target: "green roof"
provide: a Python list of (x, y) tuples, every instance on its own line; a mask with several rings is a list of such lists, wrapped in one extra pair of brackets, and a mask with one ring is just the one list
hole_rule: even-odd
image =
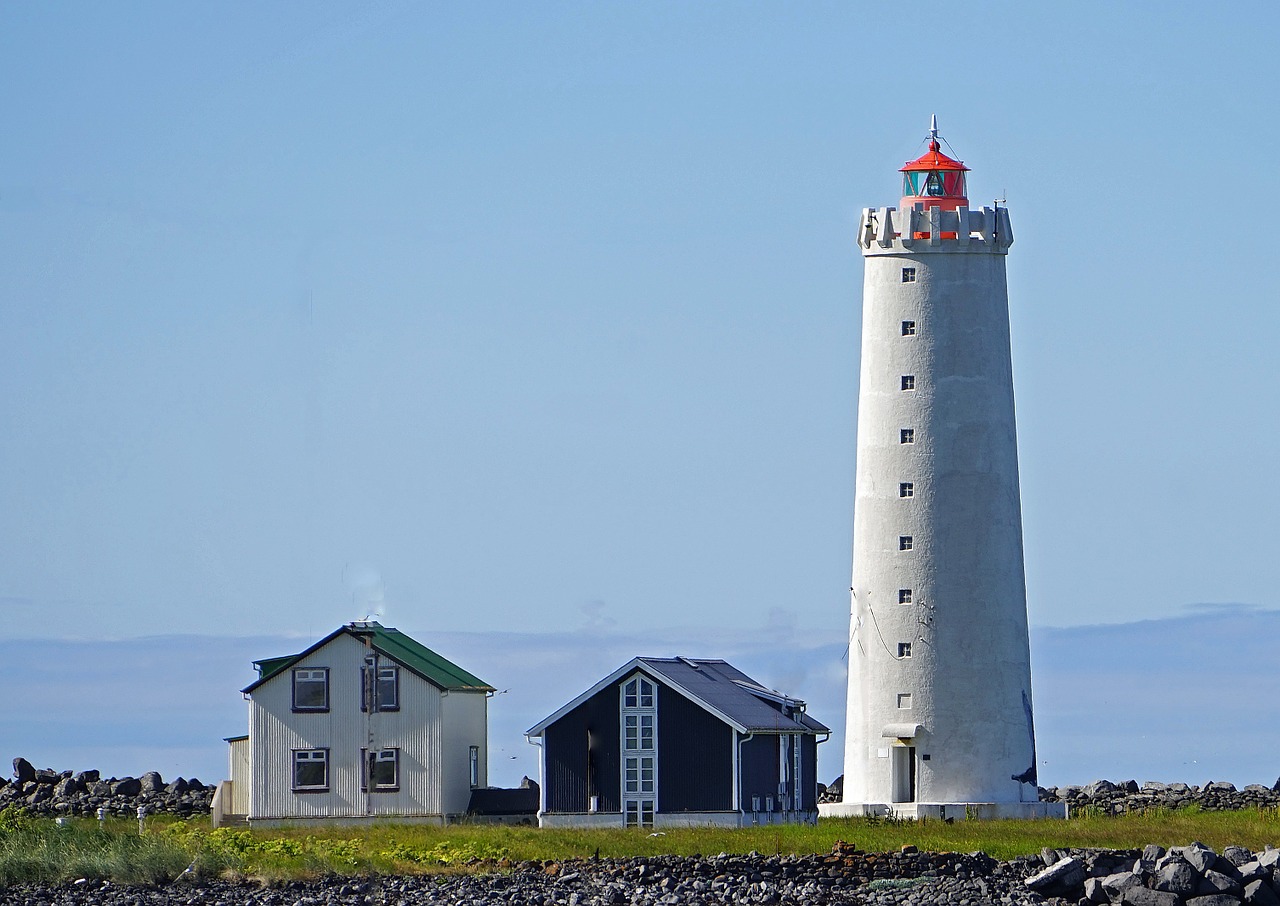
[(376, 622), (359, 622), (345, 625), (297, 655), (264, 659), (253, 662), (259, 673), (259, 679), (241, 691), (248, 693), (306, 656), (322, 647), (342, 633), (350, 634), (363, 642), (367, 640), (373, 649), (441, 689), (453, 691), (495, 691), (493, 687), (395, 628), (384, 627)]

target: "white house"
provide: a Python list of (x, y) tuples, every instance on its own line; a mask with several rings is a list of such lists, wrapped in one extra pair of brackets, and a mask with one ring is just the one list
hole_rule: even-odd
[(318, 819), (357, 822), (379, 819), (444, 823), (466, 813), (472, 790), (487, 785), (487, 701), (494, 688), (399, 631), (370, 621), (346, 624), (297, 655), (254, 661), (260, 677), (242, 691), (250, 702), (249, 735), (231, 739), (231, 780), (220, 787), (214, 807), (215, 823), (230, 815), (243, 815), (251, 822), (283, 823)]

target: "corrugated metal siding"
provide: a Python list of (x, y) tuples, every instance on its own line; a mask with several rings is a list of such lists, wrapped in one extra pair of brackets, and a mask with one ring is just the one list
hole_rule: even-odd
[(599, 811), (612, 812), (621, 811), (619, 689), (614, 684), (604, 689), (547, 727), (543, 739), (546, 774), (545, 802), (547, 811), (586, 812), (590, 795), (597, 795)]
[(229, 741), (231, 797), (224, 810), (227, 814), (243, 815), (249, 815), (250, 799), (251, 769), (249, 740), (248, 737)]
[(443, 698), (443, 722), (444, 732), (441, 781), (443, 790), (441, 802), (443, 813), (460, 815), (466, 813), (470, 800), (470, 746), (479, 748), (479, 787), (487, 786), (487, 695), (482, 692), (449, 691)]
[(732, 809), (732, 728), (683, 696), (663, 685), (658, 685), (658, 811), (665, 813), (687, 811), (717, 811)]
[(801, 738), (801, 782), (803, 789), (803, 809), (816, 809), (817, 801), (817, 737), (812, 735), (807, 735)]
[[(361, 668), (366, 649), (359, 641), (344, 633), (300, 661), (295, 667), (329, 667), (330, 709), (327, 713), (292, 713), (291, 670), (284, 671), (254, 690), (250, 713), (253, 771), (250, 816), (259, 818), (349, 816), (406, 814), (421, 815), (442, 814), (442, 710), (440, 690), (404, 669), (400, 673), (400, 712), (361, 712)], [(400, 747), (400, 791), (365, 794), (361, 789), (360, 749)], [(329, 748), (329, 789), (328, 793), (293, 793), (292, 788), (292, 750), (300, 748)]]
[(745, 810), (751, 810), (752, 795), (760, 796), (762, 810), (764, 807), (765, 797), (772, 796), (777, 800), (779, 777), (778, 752), (778, 737), (774, 735), (758, 735), (742, 744), (740, 765), (742, 778), (741, 797), (741, 807)]

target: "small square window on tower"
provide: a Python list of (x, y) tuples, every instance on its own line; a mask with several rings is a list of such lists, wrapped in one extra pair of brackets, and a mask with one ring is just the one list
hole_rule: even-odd
[(899, 693), (897, 696), (897, 708), (904, 710), (912, 708), (912, 695), (909, 693)]
[(906, 391), (913, 391), (915, 388), (915, 375), (901, 375), (901, 390)]
[(911, 658), (911, 642), (899, 642), (897, 648), (897, 655), (898, 659)]
[(914, 336), (916, 333), (916, 322), (913, 320), (905, 320), (901, 322), (901, 335), (905, 337), (908, 336)]
[(913, 428), (904, 428), (900, 430), (900, 444), (913, 444), (915, 440), (915, 433)]
[(902, 498), (910, 498), (914, 496), (914, 486), (913, 482), (902, 482), (899, 486), (899, 496)]
[(898, 590), (898, 604), (911, 604), (913, 597), (913, 590), (909, 588), (904, 588)]
[(903, 267), (902, 270), (901, 279), (902, 283), (911, 283), (916, 282), (916, 267)]
[(899, 551), (909, 551), (913, 549), (913, 536), (899, 536)]

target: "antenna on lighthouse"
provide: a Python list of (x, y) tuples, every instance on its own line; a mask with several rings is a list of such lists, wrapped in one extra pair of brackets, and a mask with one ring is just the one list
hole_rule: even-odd
[(938, 127), (936, 114), (931, 114), (931, 120), (930, 137), (931, 141), (936, 142), (938, 138)]

